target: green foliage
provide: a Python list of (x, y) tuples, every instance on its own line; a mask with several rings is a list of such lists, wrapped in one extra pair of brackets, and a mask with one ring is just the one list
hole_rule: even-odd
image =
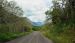
[(32, 30), (34, 31), (38, 31), (42, 28), (39, 26), (33, 26)]
[(8, 32), (6, 33), (0, 33), (0, 41), (3, 42), (9, 41), (19, 37), (24, 36), (30, 33), (28, 32), (23, 32), (25, 33), (21, 32), (23, 33), (19, 32), (14, 33), (12, 32), (13, 33), (9, 32), (11, 33)]
[[(47, 30), (48, 31), (45, 30), (43, 34), (47, 37), (51, 39), (56, 43), (74, 43), (75, 37), (75, 33), (73, 29), (72, 31), (73, 26), (72, 28), (70, 24), (68, 25), (64, 25), (63, 23), (63, 25), (59, 27), (57, 26), (53, 25), (49, 27), (49, 31)], [(58, 29), (56, 28), (58, 27)], [(63, 30), (62, 31), (62, 29), (63, 29)]]
[(24, 35), (29, 33), (26, 33), (32, 31), (32, 27), (31, 22), (28, 18), (24, 17), (22, 17), (23, 15), (23, 10), (18, 6), (17, 5), (14, 1), (9, 2), (6, 0), (0, 0), (0, 42), (3, 42), (11, 40)]
[[(64, 6), (65, 7), (61, 7), (59, 3), (58, 5), (59, 2), (57, 1), (53, 1), (53, 10), (50, 10), (46, 12), (46, 16), (47, 15), (51, 16), (51, 19), (48, 18), (48, 20), (51, 20), (52, 18), (52, 22), (50, 25), (49, 23), (45, 25), (47, 26), (44, 26), (44, 35), (49, 38), (51, 39), (56, 43), (75, 43), (75, 19), (74, 21), (75, 15), (75, 6), (74, 8), (75, 4), (74, 5), (75, 1), (73, 0), (66, 0), (68, 1), (62, 0), (62, 6)], [(64, 3), (65, 1), (66, 3), (67, 4)], [(65, 5), (63, 5), (63, 4), (64, 4)], [(49, 30), (46, 30), (47, 29)]]

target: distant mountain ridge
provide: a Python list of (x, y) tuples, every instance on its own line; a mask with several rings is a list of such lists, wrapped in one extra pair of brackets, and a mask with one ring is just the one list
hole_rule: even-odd
[(41, 22), (32, 22), (32, 25), (35, 26), (40, 26), (44, 24)]

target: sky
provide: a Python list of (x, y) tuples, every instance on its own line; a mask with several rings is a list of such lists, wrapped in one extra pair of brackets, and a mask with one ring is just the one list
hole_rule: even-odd
[[(53, 0), (13, 0), (13, 1), (17, 2), (17, 4), (21, 7), (24, 12), (23, 14), (25, 14), (23, 16), (28, 18), (33, 22), (43, 22), (47, 19), (46, 18), (45, 12), (51, 7), (52, 3), (50, 2)], [(8, 1), (12, 1), (12, 0), (8, 0)]]

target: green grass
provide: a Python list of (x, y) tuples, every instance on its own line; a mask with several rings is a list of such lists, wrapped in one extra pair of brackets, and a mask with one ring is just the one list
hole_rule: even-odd
[(64, 35), (58, 35), (60, 36), (56, 35), (55, 35), (51, 33), (46, 34), (48, 33), (44, 34), (44, 35), (50, 39), (52, 39), (54, 43), (72, 43), (71, 37), (69, 37), (63, 34)]
[(31, 32), (24, 32), (22, 33), (0, 33), (0, 42), (4, 42), (12, 40), (22, 36), (24, 36), (30, 33)]
[(67, 25), (63, 26), (65, 25), (56, 25), (54, 26), (49, 26), (51, 27), (47, 30), (44, 30), (43, 33), (45, 36), (52, 40), (53, 40), (54, 43), (75, 43), (75, 29), (74, 31), (70, 25), (65, 26)]

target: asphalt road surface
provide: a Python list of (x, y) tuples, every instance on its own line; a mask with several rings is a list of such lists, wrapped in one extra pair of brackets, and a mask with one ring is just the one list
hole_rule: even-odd
[(5, 43), (54, 43), (52, 41), (42, 35), (40, 32), (36, 31), (34, 32), (32, 32), (32, 33), (28, 35), (14, 40), (7, 42)]

